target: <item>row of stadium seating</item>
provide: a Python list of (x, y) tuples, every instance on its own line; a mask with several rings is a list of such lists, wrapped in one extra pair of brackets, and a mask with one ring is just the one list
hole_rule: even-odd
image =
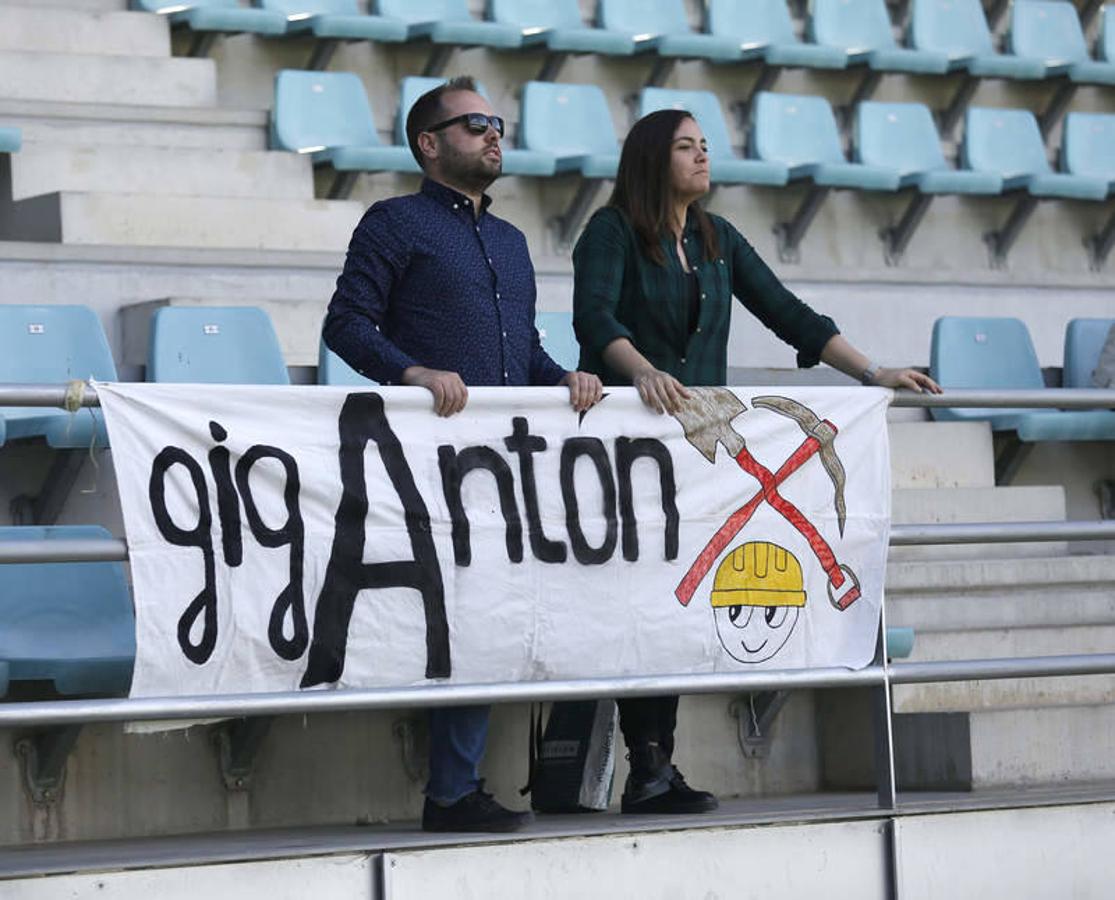
[[(1060, 156), (1061, 173), (1052, 172), (1033, 112), (973, 107), (967, 110), (958, 171), (947, 164), (932, 114), (924, 104), (863, 101), (854, 108), (851, 163), (845, 156), (835, 115), (826, 98), (761, 92), (750, 107), (749, 159), (736, 157), (720, 102), (713, 93), (648, 87), (639, 96), (638, 116), (663, 108), (687, 109), (697, 117), (708, 141), (712, 184), (782, 185), (805, 179), (814, 185), (793, 218), (780, 229), (782, 257), (793, 260), (826, 191), (836, 188), (891, 192), (910, 189), (914, 195), (899, 224), (884, 236), (888, 260), (899, 259), (936, 194), (997, 195), (1018, 191), (1019, 202), (995, 240), (993, 255), (1002, 263), (1040, 197), (1103, 201), (1115, 192), (1115, 115), (1072, 113), (1066, 119)], [(331, 167), (336, 173), (329, 197), (347, 197), (360, 172), (419, 172), (405, 137), (405, 118), (416, 98), (439, 82), (438, 78), (412, 77), (401, 80), (394, 145), (381, 145), (364, 85), (356, 74), (285, 70), (276, 75), (271, 141), (274, 148), (310, 154), (315, 165)], [(591, 183), (614, 178), (618, 164), (617, 137), (606, 96), (598, 86), (532, 81), (523, 85), (518, 146), (505, 149), (504, 173), (543, 178), (574, 171)], [(571, 241), (588, 206), (582, 194), (560, 219), (562, 241)], [(1107, 254), (1114, 226), (1096, 235), (1097, 263)]]
[[(1115, 84), (1115, 38), (1107, 9), (1095, 51), (1100, 63), (1089, 56), (1084, 32), (1074, 6), (1061, 0), (1025, 0), (1013, 4), (1005, 54), (996, 53), (980, 0), (912, 0), (907, 47), (897, 45), (885, 0), (812, 0), (805, 29), (806, 42), (797, 39), (786, 0), (709, 0), (702, 34), (691, 30), (682, 0), (599, 0), (595, 28), (584, 25), (578, 0), (490, 0), (486, 22), (472, 18), (466, 0), (375, 0), (376, 14), (363, 14), (355, 0), (255, 0), (256, 9), (241, 8), (235, 0), (206, 0), (169, 4), (161, 0), (132, 0), (133, 8), (168, 14), (171, 22), (203, 36), (194, 45), (194, 52), (207, 52), (213, 35), (249, 32), (265, 36), (308, 35), (331, 42), (361, 40), (399, 43), (422, 40), (437, 46), (482, 46), (505, 50), (543, 46), (553, 53), (628, 56), (646, 52), (663, 59), (701, 59), (721, 63), (760, 61), (772, 67), (838, 69), (861, 65), (878, 72), (942, 74), (962, 69), (977, 77), (1035, 80), (1064, 76), (1079, 83)], [(435, 54), (425, 74), (437, 74), (446, 54)], [(315, 51), (315, 68), (326, 65), (332, 52)], [(661, 84), (661, 71), (651, 83)], [(551, 61), (548, 76), (557, 74)]]

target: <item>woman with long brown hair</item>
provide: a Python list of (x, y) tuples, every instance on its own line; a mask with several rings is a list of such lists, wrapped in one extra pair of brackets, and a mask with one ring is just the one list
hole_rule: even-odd
[[(940, 388), (927, 376), (912, 369), (879, 368), (842, 337), (831, 317), (818, 314), (787, 289), (728, 220), (704, 211), (697, 201), (710, 191), (707, 145), (696, 120), (685, 110), (663, 110), (646, 115), (633, 126), (623, 145), (615, 187), (609, 202), (591, 217), (574, 249), (574, 327), (581, 346), (580, 370), (597, 373), (606, 385), (634, 385), (646, 405), (658, 412), (674, 412), (688, 395), (686, 385), (723, 385), (727, 378), (727, 346), (733, 294), (765, 327), (796, 348), (799, 368), (823, 362), (870, 385), (940, 392)], [(620, 699), (620, 725), (628, 748), (631, 770), (621, 801), (624, 813), (692, 813), (715, 809), (718, 801), (710, 793), (691, 789), (672, 763), (678, 697)]]

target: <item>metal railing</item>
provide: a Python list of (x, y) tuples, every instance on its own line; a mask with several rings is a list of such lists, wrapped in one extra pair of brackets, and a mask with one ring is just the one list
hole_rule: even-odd
[[(65, 700), (0, 704), (0, 728), (60, 726), (99, 722), (197, 719), (281, 715), (375, 709), (600, 698), (848, 687), (875, 688), (876, 754), (880, 808), (893, 809), (896, 805), (890, 691), (892, 685), (1015, 678), (1107, 674), (1115, 673), (1115, 653), (895, 663), (888, 661), (882, 643), (886, 623), (884, 605), (876, 660), (860, 670), (829, 668), (730, 673), (602, 678), (556, 681), (473, 684), (440, 684), (406, 687), (115, 699)], [(1115, 522), (1050, 522), (896, 525), (891, 528), (891, 546), (1115, 539)], [(937, 395), (897, 392), (891, 404), (898, 407), (1024, 407), (1070, 409), (1115, 408), (1115, 391), (1047, 389), (1038, 391), (987, 391), (959, 390)], [(0, 545), (0, 563), (127, 560), (127, 543), (118, 539), (31, 541)], [(94, 389), (87, 386), (82, 394), (61, 385), (0, 385), (0, 406), (31, 406), (100, 405)]]

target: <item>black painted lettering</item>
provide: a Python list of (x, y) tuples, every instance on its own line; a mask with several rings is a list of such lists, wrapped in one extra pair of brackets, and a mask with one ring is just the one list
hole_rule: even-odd
[[(226, 564), (232, 567), (238, 567), (242, 561), (242, 542), (239, 500), (232, 480), (230, 460), (230, 453), (226, 447), (218, 446), (209, 451), (208, 458), (216, 487), (218, 516), (221, 528), (222, 548)], [(227, 438), (227, 432), (218, 422), (210, 421), (209, 426), (212, 438), (220, 444)]]
[[(566, 511), (567, 528), (574, 557), (581, 565), (599, 565), (608, 561), (614, 552), (617, 541), (616, 488), (612, 475), (610, 463), (604, 445), (598, 438), (588, 437), (569, 438), (563, 443), (560, 464), (560, 479), (562, 495)], [(603, 505), (602, 516), (606, 524), (606, 533), (601, 547), (595, 548), (588, 543), (581, 526), (579, 507), (574, 478), (577, 459), (585, 455), (593, 464), (600, 483)]]
[(544, 451), (547, 446), (546, 440), (539, 436), (530, 434), (527, 420), (523, 417), (514, 417), (512, 434), (504, 439), (505, 445), (510, 452), (519, 454), (520, 476), (528, 525), (528, 531), (532, 552), (539, 561), (550, 563), (563, 563), (567, 557), (567, 549), (563, 542), (551, 540), (545, 537), (542, 529), (532, 453)]
[(490, 472), (495, 479), (501, 510), (505, 524), (505, 540), (508, 559), (515, 564), (523, 561), (522, 525), (515, 497), (513, 476), (507, 462), (494, 449), (484, 446), (471, 446), (458, 453), (451, 445), (442, 445), (437, 449), (443, 489), (452, 524), (452, 538), (456, 566), (468, 567), (471, 563), (470, 525), (461, 497), (463, 481), (470, 472), (480, 469)]
[(622, 555), (626, 561), (636, 561), (639, 555), (639, 541), (633, 503), (631, 472), (634, 461), (645, 457), (654, 460), (658, 467), (661, 504), (665, 518), (664, 541), (664, 558), (669, 561), (678, 557), (678, 540), (679, 516), (676, 504), (676, 486), (672, 458), (667, 447), (660, 441), (650, 438), (631, 439), (619, 436), (616, 441), (616, 462), (620, 512), (622, 520)]

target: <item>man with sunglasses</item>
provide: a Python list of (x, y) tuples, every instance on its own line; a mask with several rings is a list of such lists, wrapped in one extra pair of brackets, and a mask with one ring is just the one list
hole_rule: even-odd
[[(384, 384), (420, 385), (432, 393), (435, 413), (446, 417), (462, 410), (468, 399), (468, 385), (567, 385), (574, 410), (585, 411), (601, 397), (602, 385), (594, 374), (565, 371), (543, 351), (534, 325), (536, 281), (525, 238), (518, 229), (489, 212), (491, 198), (484, 192), (502, 172), (503, 119), (495, 114), (470, 77), (455, 78), (418, 98), (407, 116), (406, 131), (410, 148), (425, 176), (418, 193), (378, 202), (369, 209), (354, 232), (322, 332), (328, 346), (359, 372)], [(485, 791), (477, 770), (486, 745), (489, 706), (432, 710), (430, 714), (430, 774), (421, 824), (426, 831), (514, 831), (531, 821), (531, 813), (507, 810)]]

